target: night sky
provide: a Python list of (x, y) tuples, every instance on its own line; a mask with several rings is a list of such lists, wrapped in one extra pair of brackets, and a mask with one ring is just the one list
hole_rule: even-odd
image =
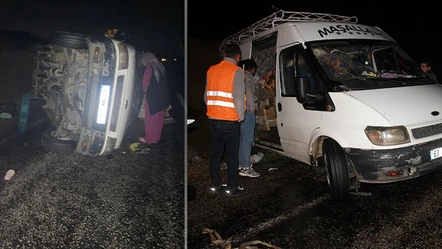
[(434, 63), (442, 63), (440, 48), (442, 39), (440, 35), (442, 28), (439, 28), (441, 15), (433, 12), (440, 12), (426, 1), (416, 2), (406, 5), (405, 3), (393, 5), (387, 1), (285, 1), (268, 1), (268, 6), (258, 2), (236, 1), (224, 8), (220, 4), (207, 4), (205, 9), (201, 10), (196, 1), (188, 1), (188, 36), (215, 42), (219, 42), (224, 38), (270, 15), (276, 11), (272, 5), (279, 9), (291, 11), (325, 13), (350, 16), (356, 16), (359, 23), (377, 26), (385, 31), (396, 40), (403, 49), (415, 60), (428, 57), (433, 59)]
[(439, 20), (441, 16), (438, 9), (427, 2), (404, 3), (393, 5), (385, 1), (290, 1), (274, 0), (265, 5), (256, 1), (206, 2), (178, 0), (143, 1), (131, 0), (121, 1), (111, 0), (107, 1), (91, 0), (2, 0), (0, 4), (0, 30), (20, 30), (46, 38), (55, 30), (61, 30), (102, 35), (109, 28), (117, 28), (129, 34), (132, 43), (139, 49), (169, 55), (184, 54), (184, 39), (189, 38), (197, 38), (216, 43), (220, 42), (224, 38), (274, 13), (276, 8), (290, 11), (313, 12), (343, 15), (356, 16), (360, 23), (378, 26), (389, 34), (416, 60), (431, 58), (435, 64), (442, 64), (442, 54), (439, 47), (442, 41)]
[(130, 38), (129, 43), (133, 43), (139, 50), (149, 50), (156, 53), (175, 55), (179, 53), (184, 54), (185, 24), (184, 25), (185, 4), (183, 0), (141, 1), (128, 0), (124, 1), (108, 0), (110, 1), (88, 0), (2, 0), (0, 7), (0, 30), (15, 30), (27, 32), (47, 39), (53, 31), (58, 30), (98, 35), (102, 35), (110, 28), (117, 28), (122, 32), (126, 32)]
[[(389, 34), (416, 60), (431, 56), (436, 63), (442, 55), (439, 48), (441, 43), (439, 21), (440, 15), (436, 7), (424, 2), (405, 3), (393, 5), (385, 1), (290, 1), (274, 0), (265, 5), (256, 1), (207, 2), (176, 0), (144, 1), (130, 0), (123, 1), (111, 0), (107, 1), (95, 0), (2, 0), (0, 4), (0, 30), (21, 30), (47, 38), (53, 30), (62, 30), (102, 35), (108, 28), (115, 27), (127, 32), (136, 42), (136, 46), (143, 50), (156, 50), (162, 53), (177, 53), (184, 48), (185, 30), (185, 25), (187, 21), (187, 36), (200, 38), (208, 41), (219, 42), (224, 38), (275, 12), (275, 8), (292, 11), (328, 13), (342, 15), (356, 16), (360, 23), (378, 26)], [(137, 39), (142, 34), (149, 38)], [(187, 20), (185, 12), (187, 4)]]

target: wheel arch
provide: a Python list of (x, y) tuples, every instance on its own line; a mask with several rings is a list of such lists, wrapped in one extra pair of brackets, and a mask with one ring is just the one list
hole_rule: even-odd
[(345, 150), (343, 146), (341, 145), (346, 144), (347, 144), (347, 142), (342, 136), (334, 134), (330, 134), (324, 133), (323, 129), (317, 128), (312, 132), (312, 133), (310, 137), (309, 146), (309, 150), (308, 150), (311, 160), (311, 166), (316, 167), (314, 166), (318, 166), (318, 159), (323, 156), (322, 145), (324, 140), (326, 139), (330, 139), (336, 142), (339, 146)]

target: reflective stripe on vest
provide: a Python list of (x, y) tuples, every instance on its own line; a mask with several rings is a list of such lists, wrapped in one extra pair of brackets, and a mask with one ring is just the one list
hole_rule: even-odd
[(214, 97), (221, 97), (220, 99), (216, 99), (210, 100), (207, 101), (207, 105), (215, 105), (227, 107), (234, 108), (234, 106), (233, 102), (229, 100), (229, 101), (222, 100), (221, 98), (225, 98), (232, 99), (233, 101), (233, 96), (231, 93), (219, 91), (207, 91), (206, 95), (209, 97), (209, 96)]
[(233, 83), (234, 77), (236, 70), (240, 68), (233, 63), (225, 61), (223, 61), (218, 64), (210, 67), (207, 73), (207, 87), (206, 91), (207, 103), (207, 116), (217, 119), (224, 120), (233, 121), (237, 121), (239, 118), (234, 105), (233, 92)]

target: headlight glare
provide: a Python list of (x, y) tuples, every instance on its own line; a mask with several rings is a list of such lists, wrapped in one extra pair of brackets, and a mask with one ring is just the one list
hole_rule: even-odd
[(385, 127), (380, 127), (366, 126), (365, 133), (368, 138), (374, 145), (385, 146), (402, 144), (410, 142), (409, 134), (407, 128), (403, 126)]

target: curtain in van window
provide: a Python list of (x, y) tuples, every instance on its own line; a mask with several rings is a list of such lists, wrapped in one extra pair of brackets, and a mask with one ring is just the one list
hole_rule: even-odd
[(284, 49), (280, 54), (280, 70), (281, 92), (282, 96), (291, 96), (295, 97), (295, 76), (294, 71), (295, 73), (294, 60), (294, 48)]
[(307, 64), (302, 54), (298, 53), (297, 56), (297, 75), (300, 77), (307, 77), (309, 81), (310, 91), (308, 92), (312, 93), (316, 93), (316, 85), (315, 80), (312, 73), (310, 68)]

